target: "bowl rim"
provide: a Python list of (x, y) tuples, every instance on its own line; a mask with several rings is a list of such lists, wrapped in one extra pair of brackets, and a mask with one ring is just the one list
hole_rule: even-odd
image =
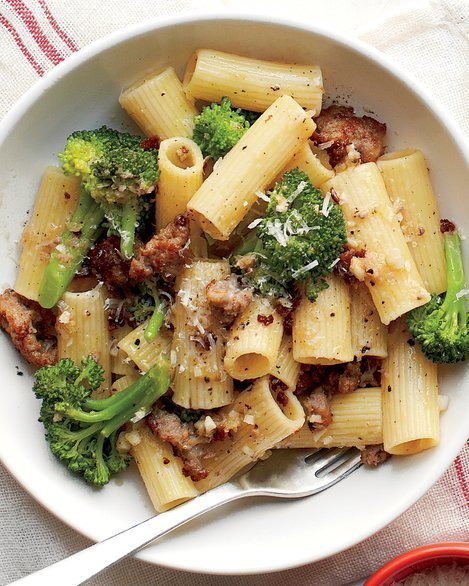
[(467, 559), (469, 565), (469, 542), (440, 542), (425, 545), (405, 552), (387, 562), (365, 581), (364, 586), (383, 586), (386, 580), (394, 579), (397, 572), (404, 570), (421, 561), (455, 556), (456, 558)]
[[(336, 44), (370, 61), (376, 66), (384, 70), (398, 82), (403, 83), (416, 99), (422, 103), (447, 130), (447, 134), (453, 141), (469, 166), (469, 147), (463, 134), (452, 117), (417, 80), (394, 63), (392, 59), (364, 41), (330, 30), (326, 27), (313, 25), (291, 18), (254, 13), (246, 13), (232, 10), (224, 12), (203, 11), (197, 14), (186, 13), (156, 18), (150, 21), (124, 27), (90, 43), (50, 70), (30, 88), (25, 93), (13, 106), (0, 122), (0, 149), (14, 127), (37, 99), (64, 76), (103, 51), (150, 32), (186, 24), (218, 21), (266, 24), (295, 30), (330, 39)], [(416, 489), (408, 490), (405, 497), (377, 521), (371, 522), (365, 530), (357, 528), (353, 536), (338, 545), (333, 545), (319, 556), (313, 557), (306, 551), (285, 563), (280, 556), (267, 565), (260, 565), (254, 570), (241, 570), (236, 575), (276, 572), (300, 566), (338, 554), (370, 537), (401, 515), (432, 487), (448, 468), (466, 441), (465, 435), (460, 443), (456, 442), (447, 454), (448, 459), (437, 469), (437, 474)], [(96, 537), (69, 520), (63, 518), (43, 498), (43, 493), (14, 472), (14, 457), (0, 447), (0, 460), (24, 489), (43, 507), (81, 534), (94, 541)], [(203, 569), (182, 563), (178, 565), (161, 561), (156, 562), (148, 551), (144, 549), (136, 554), (137, 558), (160, 566), (202, 574), (206, 573), (223, 575), (227, 572)]]

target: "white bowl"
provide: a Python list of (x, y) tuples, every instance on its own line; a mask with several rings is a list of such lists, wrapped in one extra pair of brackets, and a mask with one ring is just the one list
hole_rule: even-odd
[[(174, 18), (131, 28), (112, 35), (84, 49), (48, 74), (15, 106), (0, 127), (0, 193), (2, 226), (0, 244), (4, 257), (0, 267), (0, 285), (14, 283), (19, 238), (45, 165), (55, 163), (55, 156), (72, 130), (107, 124), (120, 129), (134, 128), (116, 101), (122, 89), (149, 69), (172, 63), (181, 74), (194, 48), (209, 47), (263, 58), (321, 64), (328, 96), (369, 110), (388, 125), (389, 148), (418, 146), (425, 152), (443, 215), (454, 219), (468, 233), (469, 217), (466, 201), (467, 177), (461, 137), (448, 117), (387, 59), (367, 46), (309, 26), (268, 19), (222, 16)], [(412, 505), (439, 477), (449, 465), (467, 438), (467, 414), (469, 410), (468, 371), (465, 365), (445, 369), (442, 379), (442, 392), (450, 396), (449, 410), (442, 417), (442, 441), (437, 448), (408, 458), (395, 458), (376, 470), (361, 469), (346, 480), (317, 496), (292, 502), (253, 501), (230, 505), (198, 520), (138, 554), (139, 558), (161, 565), (198, 572), (239, 574), (281, 570), (324, 558), (352, 546), (385, 526)], [(101, 540), (153, 514), (152, 507), (135, 470), (125, 473), (101, 490), (92, 489), (61, 466), (48, 451), (41, 424), (37, 422), (39, 403), (32, 394), (30, 372), (6, 336), (2, 335), (0, 361), (2, 376), (0, 443), (1, 459), (20, 483), (45, 507), (80, 532), (94, 540)], [(26, 375), (17, 377), (16, 364)]]

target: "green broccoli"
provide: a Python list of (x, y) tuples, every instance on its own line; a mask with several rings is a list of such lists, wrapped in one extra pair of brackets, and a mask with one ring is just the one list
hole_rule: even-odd
[(257, 228), (255, 233), (251, 236), (234, 253), (238, 255), (252, 253), (256, 260), (254, 267), (245, 273), (244, 279), (264, 295), (289, 296), (294, 282), (307, 281), (306, 292), (309, 299), (313, 302), (321, 290), (328, 288), (324, 278), (332, 271), (335, 262), (341, 254), (346, 238), (345, 221), (340, 207), (332, 200), (324, 198), (319, 190), (313, 187), (307, 175), (297, 169), (286, 173), (270, 193), (270, 201), (263, 219), (256, 220)]
[(205, 107), (200, 114), (195, 119), (195, 125), (193, 135), (193, 139), (200, 147), (204, 156), (212, 157), (215, 160), (226, 155), (258, 117), (257, 113), (232, 108), (230, 100), (226, 97), (223, 97), (220, 104), (213, 103), (209, 106)]
[(447, 277), (448, 287), (444, 296), (433, 295), (428, 303), (409, 312), (406, 319), (409, 330), (415, 341), (419, 343), (425, 356), (436, 363), (453, 363), (465, 360), (469, 352), (469, 332), (465, 299), (465, 279), (460, 238), (456, 230), (443, 233), (444, 244), (447, 266)]
[(42, 367), (37, 372), (33, 389), (37, 397), (42, 400), (40, 419), (44, 424), (51, 451), (72, 471), (79, 474), (92, 484), (99, 486), (106, 484), (112, 475), (128, 467), (128, 456), (117, 451), (116, 444), (118, 431), (120, 427), (135, 417), (147, 412), (155, 401), (167, 391), (170, 382), (167, 356), (161, 356), (156, 364), (144, 376), (121, 392), (104, 399), (91, 399), (91, 393), (99, 387), (102, 381), (103, 369), (92, 357), (85, 358), (79, 367), (70, 359), (61, 359), (55, 365)]
[(103, 231), (105, 217), (111, 230), (116, 232), (121, 238), (121, 251), (125, 258), (132, 258), (136, 229), (150, 202), (143, 196), (155, 190), (158, 178), (157, 156), (155, 150), (145, 150), (140, 146), (141, 138), (125, 133), (121, 133), (104, 126), (100, 129), (88, 131), (78, 131), (69, 136), (64, 150), (59, 156), (65, 173), (77, 176), (81, 179), (81, 192), (77, 207), (66, 231), (62, 234), (60, 242), (54, 250), (40, 286), (39, 301), (42, 306), (49, 308), (54, 306), (60, 298), (80, 266), (89, 249)]
[(150, 318), (144, 333), (144, 337), (147, 342), (151, 342), (156, 336), (163, 323), (167, 309), (167, 303), (161, 299), (161, 294), (159, 284), (156, 278), (155, 277), (144, 280), (139, 286), (139, 293), (136, 297), (132, 305), (129, 306), (129, 310), (132, 315), (134, 321), (138, 324), (142, 323)]
[(155, 190), (158, 179), (157, 152), (153, 149), (144, 150), (141, 145), (141, 137), (119, 132), (104, 126), (96, 130), (86, 131), (76, 131), (69, 136), (64, 150), (59, 156), (65, 173), (80, 177), (83, 187), (102, 208), (108, 221), (121, 238), (121, 252), (127, 259), (132, 257), (136, 229), (142, 209), (146, 202), (142, 196)]

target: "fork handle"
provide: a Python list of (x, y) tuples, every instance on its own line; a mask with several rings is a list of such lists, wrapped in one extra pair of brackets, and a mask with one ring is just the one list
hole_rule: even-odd
[(168, 511), (150, 518), (101, 542), (95, 544), (62, 560), (12, 583), (19, 586), (49, 586), (53, 584), (62, 584), (68, 586), (76, 586), (96, 575), (125, 557), (138, 551), (151, 542), (163, 536), (174, 529), (203, 514), (233, 500), (248, 496), (253, 496), (258, 491), (247, 491), (234, 482), (222, 485)]

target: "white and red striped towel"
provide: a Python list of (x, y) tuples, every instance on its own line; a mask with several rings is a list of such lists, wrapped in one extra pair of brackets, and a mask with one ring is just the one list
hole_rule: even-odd
[[(47, 0), (0, 0), (0, 119), (29, 87), (50, 69), (91, 41), (124, 26), (184, 11), (235, 9), (270, 14), (284, 14), (290, 18), (296, 13), (306, 20), (360, 37), (390, 55), (425, 84), (453, 115), (462, 129), (469, 133), (467, 72), (469, 3), (462, 0), (294, 0), (282, 4), (266, 0)], [(279, 586), (302, 584), (316, 586), (338, 586), (365, 576), (395, 555), (413, 547), (436, 541), (469, 539), (469, 443), (439, 482), (405, 514), (374, 536), (347, 551), (316, 564), (281, 573), (248, 577), (203, 576), (154, 567), (132, 559), (123, 562), (90, 583), (102, 586), (152, 585), (177, 586)], [(0, 537), (3, 553), (0, 563), (0, 583), (5, 584), (87, 546), (89, 542), (39, 507), (6, 472), (0, 469), (1, 492), (0, 497)]]

